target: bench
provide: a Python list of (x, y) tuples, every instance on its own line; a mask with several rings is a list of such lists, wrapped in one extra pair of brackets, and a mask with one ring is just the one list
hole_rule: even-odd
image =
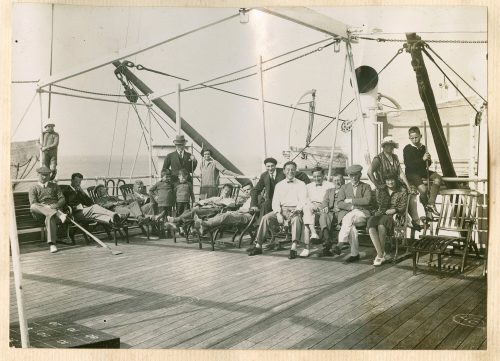
[(18, 233), (27, 233), (32, 230), (39, 229), (41, 233), (41, 239), (44, 243), (45, 239), (45, 225), (44, 221), (35, 219), (31, 213), (30, 208), (29, 196), (28, 192), (13, 192), (14, 199), (14, 203), (16, 222)]

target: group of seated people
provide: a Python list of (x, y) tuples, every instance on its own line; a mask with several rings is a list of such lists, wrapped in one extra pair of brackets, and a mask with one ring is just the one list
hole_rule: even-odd
[[(236, 199), (232, 197), (233, 186), (229, 184), (222, 186), (221, 195), (194, 202), (193, 186), (188, 180), (188, 173), (181, 170), (177, 181), (173, 183), (168, 170), (162, 171), (161, 180), (151, 187), (148, 195), (142, 181), (136, 181), (132, 192), (125, 200), (109, 195), (104, 185), (95, 186), (96, 200), (92, 200), (80, 187), (83, 177), (79, 172), (72, 175), (71, 184), (63, 194), (57, 184), (49, 182), (51, 170), (46, 167), (38, 168), (39, 183), (33, 186), (29, 192), (31, 211), (35, 217), (45, 218), (47, 230), (47, 240), (51, 252), (56, 252), (56, 220), (66, 221), (65, 207), (68, 206), (75, 221), (85, 220), (98, 222), (109, 226), (120, 227), (128, 217), (133, 217), (139, 224), (150, 221), (159, 221), (175, 231), (187, 222), (194, 222), (194, 228), (202, 234), (220, 225), (247, 225), (255, 211), (261, 215), (254, 244), (247, 250), (250, 256), (262, 254), (263, 245), (268, 236), (276, 233), (280, 224), (287, 226), (291, 234), (290, 259), (297, 258), (297, 245), (303, 241), (305, 246), (299, 256), (306, 257), (310, 255), (310, 243), (314, 240), (322, 241), (323, 249), (316, 255), (320, 257), (342, 254), (342, 244), (350, 244), (350, 254), (345, 262), (354, 262), (360, 259), (357, 227), (366, 227), (377, 253), (373, 263), (377, 267), (389, 258), (384, 251), (386, 238), (393, 233), (395, 215), (405, 218), (409, 195), (420, 193), (420, 199), (427, 212), (436, 214), (435, 201), (442, 180), (438, 174), (427, 170), (431, 157), (420, 142), (421, 136), (417, 126), (409, 129), (411, 143), (404, 148), (405, 173), (403, 172), (397, 156), (393, 152), (398, 145), (389, 137), (384, 138), (381, 153), (376, 156), (368, 170), (368, 177), (376, 187), (376, 203), (374, 202), (370, 185), (361, 181), (363, 166), (355, 164), (347, 167), (345, 171), (350, 181), (345, 183), (343, 174), (334, 174), (331, 182), (325, 180), (324, 170), (318, 166), (312, 173), (312, 182), (306, 174), (297, 170), (297, 165), (292, 161), (286, 162), (283, 168), (277, 168), (277, 159), (267, 158), (264, 162), (267, 171), (262, 173), (255, 187), (251, 182), (243, 184)], [(418, 230), (422, 227), (415, 203), (410, 202), (409, 213), (412, 219), (412, 227)], [(430, 197), (422, 180), (427, 176), (430, 181)], [(271, 242), (267, 249), (279, 249), (279, 243)], [(175, 204), (176, 216), (171, 215)]]
[[(269, 234), (276, 230), (278, 224), (286, 224), (290, 227), (292, 243), (289, 258), (293, 259), (297, 257), (297, 244), (304, 240), (304, 249), (299, 255), (306, 258), (310, 253), (309, 248), (310, 240), (319, 238), (323, 244), (323, 248), (317, 255), (321, 257), (341, 254), (343, 244), (350, 243), (350, 256), (344, 260), (348, 263), (360, 260), (357, 227), (366, 227), (377, 253), (373, 265), (379, 266), (391, 257), (385, 253), (385, 241), (393, 232), (395, 216), (399, 216), (405, 225), (407, 209), (412, 219), (412, 229), (421, 230), (423, 221), (418, 217), (416, 197), (410, 197), (418, 193), (428, 216), (439, 215), (435, 203), (442, 181), (441, 176), (427, 169), (432, 160), (424, 145), (420, 143), (421, 137), (420, 130), (415, 126), (408, 130), (411, 143), (404, 148), (405, 171), (403, 171), (398, 158), (393, 152), (399, 145), (389, 137), (384, 138), (381, 144), (383, 151), (374, 158), (368, 170), (368, 177), (376, 187), (376, 203), (374, 202), (370, 185), (361, 181), (363, 166), (355, 164), (350, 166), (345, 170), (350, 182), (345, 185), (343, 175), (339, 174), (334, 175), (332, 184), (324, 179), (323, 169), (318, 167), (313, 170), (313, 183), (307, 184), (297, 178), (297, 165), (293, 162), (285, 163), (283, 171), (285, 179), (277, 183), (268, 204), (264, 204), (265, 213), (260, 222), (255, 242), (248, 250), (250, 256), (262, 254), (263, 244)], [(265, 160), (268, 174), (264, 173), (259, 181), (267, 180), (267, 184), (271, 184), (276, 161), (271, 158)], [(429, 183), (429, 193), (423, 181), (427, 176)], [(315, 224), (319, 224), (320, 236), (315, 230)], [(269, 248), (274, 249), (280, 245), (270, 243)], [(256, 186), (254, 190), (254, 196), (261, 190)]]

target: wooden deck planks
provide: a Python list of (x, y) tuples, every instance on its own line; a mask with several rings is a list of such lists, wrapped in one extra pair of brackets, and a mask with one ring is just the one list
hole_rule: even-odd
[[(245, 307), (254, 311), (249, 316), (258, 317), (265, 316), (266, 308), (272, 309), (277, 313), (276, 306), (281, 309), (286, 307), (286, 302), (291, 302), (290, 298), (296, 297), (300, 298), (303, 297), (304, 292), (308, 292), (310, 287), (304, 288), (302, 286), (298, 289), (291, 287), (289, 282), (282, 282), (283, 280), (281, 273), (277, 273), (271, 268), (267, 273), (262, 273), (255, 279), (247, 283), (249, 291), (245, 294), (238, 295), (239, 299), (232, 300), (230, 296), (226, 296), (224, 300), (229, 307), (229, 310), (234, 312), (245, 311)], [(285, 274), (292, 274), (296, 271), (297, 263), (303, 260), (291, 261), (287, 259), (282, 259), (281, 263), (287, 265), (280, 270)], [(216, 323), (224, 325), (226, 321), (223, 317), (227, 312), (223, 311), (213, 315)], [(262, 263), (267, 263), (264, 257), (253, 257), (249, 258), (244, 255), (245, 262)], [(206, 328), (210, 330), (210, 326), (214, 326), (212, 321), (203, 327), (202, 329), (198, 328), (188, 333), (191, 335), (201, 332)], [(236, 301), (240, 306), (235, 308), (230, 306)], [(307, 274), (303, 274), (303, 279), (307, 279)], [(319, 277), (315, 282), (322, 281)], [(282, 300), (284, 295), (287, 300)], [(246, 313), (241, 316), (245, 318)], [(281, 293), (286, 291), (286, 295)], [(171, 341), (175, 342), (175, 338)], [(299, 283), (300, 286), (300, 279), (298, 279)]]
[[(278, 334), (267, 337), (255, 346), (255, 348), (287, 348), (302, 340), (314, 332), (319, 328), (328, 324), (334, 324), (347, 308), (362, 304), (368, 302), (373, 302), (375, 298), (380, 296), (390, 288), (389, 284), (397, 283), (403, 281), (405, 277), (400, 274), (396, 274), (391, 272), (383, 272), (380, 268), (367, 278), (357, 283), (353, 283), (347, 288), (337, 291), (305, 309), (299, 310), (290, 319), (286, 319), (281, 322), (283, 326)], [(381, 284), (373, 283), (374, 278), (380, 279)], [(382, 284), (382, 282), (387, 282), (387, 284)]]
[(468, 283), (457, 284), (458, 282), (453, 284), (446, 283), (446, 285), (450, 285), (443, 293), (436, 297), (427, 304), (419, 311), (415, 310), (414, 314), (410, 318), (405, 320), (397, 319), (391, 321), (393, 327), (387, 328), (383, 333), (382, 330), (377, 330), (377, 334), (384, 337), (372, 348), (379, 349), (390, 349), (395, 348), (397, 344), (410, 335), (419, 327), (432, 317), (436, 311), (451, 302), (457, 301), (456, 297), (460, 295), (463, 291), (469, 287)]
[(439, 326), (434, 329), (432, 333), (423, 338), (421, 342), (416, 346), (416, 349), (433, 349), (438, 348), (441, 343), (458, 325), (453, 321), (453, 316), (456, 314), (467, 314), (471, 312), (485, 297), (475, 297), (475, 295), (467, 299), (450, 315), (447, 316)]
[[(171, 240), (146, 240), (141, 237), (131, 237), (131, 244), (120, 243), (118, 248), (125, 254), (113, 257), (110, 252), (90, 246), (63, 247), (55, 256), (40, 246), (40, 252), (22, 253), (25, 293), (29, 318), (51, 317), (74, 321), (121, 337), (126, 346), (144, 348), (247, 348), (264, 349), (317, 348), (401, 348), (405, 346), (460, 349), (480, 349), (486, 345), (486, 328), (460, 326), (441, 313), (451, 316), (460, 313), (484, 313), (486, 292), (484, 279), (472, 281), (466, 277), (447, 277), (440, 279), (434, 274), (421, 273), (412, 278), (410, 261), (375, 269), (367, 258), (357, 264), (343, 265), (340, 258), (287, 260), (287, 251), (266, 253), (262, 256), (248, 257), (242, 249), (197, 250), (197, 244), (173, 244)], [(15, 299), (11, 296), (11, 318), (17, 318)]]
[[(460, 287), (456, 282), (443, 282), (431, 292), (424, 296), (414, 300), (412, 296), (408, 297), (408, 301), (392, 307), (382, 319), (379, 318), (375, 323), (369, 326), (373, 330), (368, 336), (364, 338), (357, 344), (352, 347), (354, 349), (371, 349), (381, 340), (387, 335), (411, 318), (417, 313), (430, 307), (433, 301), (446, 297), (446, 292), (451, 288)], [(467, 284), (459, 290), (463, 291), (467, 289)]]
[[(457, 323), (454, 329), (448, 335), (435, 349), (446, 350), (458, 349), (463, 342), (472, 332), (476, 328), (481, 327), (485, 327), (487, 324), (482, 325), (482, 323), (476, 326), (476, 322), (479, 318), (476, 319), (476, 316), (481, 316), (485, 315), (486, 303), (483, 299), (483, 302), (479, 303), (475, 308), (470, 311), (470, 315), (475, 316), (470, 319), (471, 323)], [(455, 316), (452, 320), (455, 321)], [(467, 320), (461, 320), (462, 322)], [(482, 316), (480, 319), (482, 320)]]
[(432, 338), (435, 337), (435, 330), (446, 319), (453, 316), (459, 307), (470, 298), (474, 299), (477, 298), (482, 298), (481, 292), (479, 290), (475, 292), (460, 293), (449, 301), (440, 307), (435, 307), (433, 314), (428, 315), (427, 319), (418, 326), (416, 326), (412, 332), (394, 347), (396, 349), (412, 349), (416, 348), (422, 340), (426, 337)]

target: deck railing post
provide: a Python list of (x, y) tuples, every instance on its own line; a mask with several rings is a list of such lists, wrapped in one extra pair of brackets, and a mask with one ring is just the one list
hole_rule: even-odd
[(11, 193), (11, 211), (10, 234), (10, 242), (12, 257), (12, 263), (14, 278), (17, 305), (20, 329), (21, 337), (21, 345), (24, 349), (29, 347), (29, 338), (27, 321), (24, 308), (24, 303), (22, 281), (22, 275), (20, 261), (20, 254), (17, 230), (17, 224), (15, 214), (14, 197)]

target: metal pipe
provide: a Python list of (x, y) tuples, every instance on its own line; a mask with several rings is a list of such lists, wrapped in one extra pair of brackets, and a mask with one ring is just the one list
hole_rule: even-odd
[[(240, 170), (220, 152), (205, 138), (194, 129), (186, 120), (181, 117), (181, 127), (185, 134), (187, 134), (200, 148), (202, 144), (211, 149), (213, 153), (213, 158), (217, 160), (223, 167), (235, 173), (242, 174)], [(152, 89), (148, 87), (148, 86), (126, 67), (123, 68), (123, 73), (143, 94), (148, 95), (153, 93)], [(163, 99), (159, 98), (151, 101), (175, 123), (176, 113)], [(243, 184), (251, 180), (247, 178), (243, 177), (237, 179), (240, 184)], [(115, 67), (119, 67), (121, 63), (119, 60), (112, 63)]]
[(176, 115), (177, 135), (181, 135), (181, 126), (182, 122), (181, 117), (181, 85), (179, 82), (177, 85), (177, 104)]
[(265, 111), (264, 95), (263, 80), (262, 58), (262, 56), (259, 56), (258, 60), (259, 70), (259, 75), (260, 97), (260, 101), (261, 111), (262, 121), (263, 137), (264, 159), (267, 158), (267, 143), (266, 132)]
[(21, 337), (21, 344), (23, 348), (29, 348), (29, 339), (28, 326), (24, 308), (24, 304), (22, 280), (22, 273), (20, 261), (20, 254), (17, 230), (17, 224), (15, 214), (14, 197), (11, 193), (11, 206), (10, 239), (10, 243), (12, 255), (12, 264), (13, 268), (16, 297), (19, 321)]

